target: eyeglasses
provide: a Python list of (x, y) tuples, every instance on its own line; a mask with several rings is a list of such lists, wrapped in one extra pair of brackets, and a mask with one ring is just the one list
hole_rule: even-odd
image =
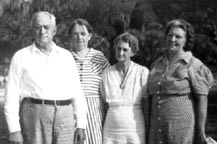
[(35, 31), (41, 31), (42, 29), (46, 31), (49, 31), (51, 28), (51, 26), (45, 25), (43, 26), (35, 26), (33, 27)]

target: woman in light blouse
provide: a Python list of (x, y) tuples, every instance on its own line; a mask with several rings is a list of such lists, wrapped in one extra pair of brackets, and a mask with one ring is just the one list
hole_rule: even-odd
[(138, 45), (138, 41), (132, 34), (128, 33), (123, 33), (117, 37), (114, 41), (114, 45), (115, 55), (117, 62), (116, 64), (108, 68), (103, 72), (102, 79), (102, 94), (104, 102), (108, 105), (107, 109), (106, 118), (103, 127), (103, 144), (146, 144), (146, 133), (147, 125), (148, 115), (148, 110), (149, 98), (146, 91), (148, 77), (149, 71), (145, 66), (142, 66), (132, 61), (131, 62), (131, 57), (135, 55), (139, 51)]

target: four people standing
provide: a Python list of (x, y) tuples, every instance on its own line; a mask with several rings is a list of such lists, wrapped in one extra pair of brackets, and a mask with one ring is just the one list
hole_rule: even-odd
[(101, 74), (104, 69), (109, 66), (109, 62), (108, 61), (103, 54), (103, 53), (97, 50), (88, 47), (88, 43), (91, 38), (93, 31), (92, 27), (90, 25), (86, 20), (82, 19), (77, 19), (72, 22), (72, 23), (69, 29), (70, 49), (75, 59), (80, 77), (80, 81), (84, 92), (87, 103), (88, 108), (87, 117), (87, 122), (88, 120), (86, 131), (86, 138), (85, 143), (88, 144), (102, 144), (102, 121), (104, 117), (103, 105), (101, 93), (100, 92)]
[[(5, 99), (5, 110), (6, 120), (8, 124), (10, 134), (9, 141), (13, 144), (72, 144), (74, 140), (77, 144), (82, 144), (85, 137), (84, 132), (86, 125), (86, 102), (82, 90), (77, 71), (75, 62), (70, 52), (58, 46), (52, 41), (57, 31), (56, 26), (55, 16), (47, 12), (37, 12), (32, 17), (31, 26), (34, 36), (34, 40), (33, 44), (22, 49), (16, 52), (12, 59), (10, 67)], [(75, 123), (77, 128), (74, 137)], [(74, 121), (74, 114), (76, 119)]]
[[(103, 128), (103, 144), (145, 144), (146, 138), (146, 128), (145, 123), (148, 119), (148, 96), (146, 90), (149, 71), (146, 67), (142, 66), (131, 61), (131, 57), (138, 52), (138, 40), (132, 35), (128, 33), (123, 33), (117, 37), (114, 41), (114, 47), (116, 60), (118, 61), (116, 64), (108, 68), (103, 72), (102, 79), (102, 94), (104, 101), (108, 106), (107, 110), (106, 117)], [(144, 111), (146, 115), (144, 116)]]
[(171, 21), (167, 24), (165, 33), (166, 37), (166, 50), (165, 55), (159, 58), (152, 66), (150, 71), (150, 75), (148, 83), (148, 90), (152, 100), (150, 132), (149, 144), (191, 144), (195, 143), (200, 144), (206, 143), (205, 126), (207, 111), (207, 97), (211, 86), (213, 82), (213, 77), (211, 71), (198, 59), (192, 55), (191, 50), (193, 48), (194, 34), (193, 27), (187, 22), (181, 19)]
[[(207, 98), (209, 90), (213, 82), (213, 77), (211, 71), (198, 59), (194, 57), (190, 51), (193, 47), (194, 35), (193, 27), (187, 22), (181, 19), (173, 20), (166, 25), (166, 50), (164, 55), (154, 62), (151, 68), (150, 75), (148, 69), (131, 61), (131, 57), (137, 53), (138, 49), (138, 40), (132, 35), (128, 33), (124, 33), (118, 36), (114, 41), (114, 47), (117, 63), (110, 67), (108, 61), (101, 52), (88, 47), (88, 42), (91, 38), (93, 30), (89, 23), (83, 19), (77, 19), (73, 21), (69, 29), (70, 47), (71, 53), (55, 44), (52, 40), (56, 33), (56, 25), (55, 16), (47, 12), (40, 11), (34, 14), (31, 21), (31, 25), (34, 36), (34, 43), (16, 52), (11, 60), (5, 99), (5, 113), (10, 134), (9, 137), (10, 144), (72, 144), (73, 142), (77, 144), (116, 144), (155, 144), (159, 143), (174, 144), (181, 144), (206, 143), (205, 126), (207, 111)], [(87, 118), (86, 117), (86, 110), (88, 107)], [(86, 142), (85, 140), (85, 127), (86, 129)], [(151, 97), (151, 103), (148, 101)]]

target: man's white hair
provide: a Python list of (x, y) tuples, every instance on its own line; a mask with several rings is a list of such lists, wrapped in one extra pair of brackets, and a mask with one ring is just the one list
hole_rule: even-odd
[(42, 15), (40, 14), (46, 15), (50, 18), (51, 22), (53, 25), (54, 26), (56, 27), (56, 17), (52, 14), (46, 11), (41, 11), (34, 13), (31, 19), (31, 21), (30, 25), (33, 26), (34, 23), (36, 18), (40, 15)]

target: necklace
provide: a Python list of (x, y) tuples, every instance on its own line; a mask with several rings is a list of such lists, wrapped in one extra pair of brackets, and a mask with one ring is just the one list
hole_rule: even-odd
[(116, 65), (116, 68), (119, 74), (122, 79), (119, 86), (121, 88), (119, 89), (124, 89), (126, 84), (126, 80), (127, 80), (131, 72), (131, 70), (129, 73), (130, 65), (127, 70), (124, 74), (123, 77), (119, 70), (121, 69), (117, 67), (119, 66)]

